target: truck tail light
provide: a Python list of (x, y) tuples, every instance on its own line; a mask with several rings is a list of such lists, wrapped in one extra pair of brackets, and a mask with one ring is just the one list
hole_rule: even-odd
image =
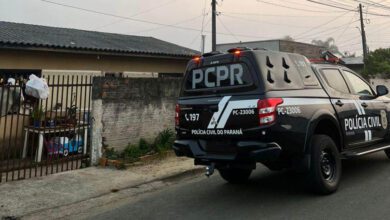
[(180, 120), (180, 105), (178, 104), (176, 104), (175, 111), (175, 125), (178, 126), (179, 126)]
[(276, 120), (277, 112), (276, 110), (277, 106), (283, 103), (283, 99), (281, 98), (267, 98), (269, 99), (259, 100), (257, 106), (258, 109), (259, 123), (261, 126), (264, 125), (272, 124)]

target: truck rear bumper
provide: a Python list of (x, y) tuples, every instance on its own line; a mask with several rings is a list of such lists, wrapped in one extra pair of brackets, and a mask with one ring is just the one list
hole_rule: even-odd
[(223, 161), (227, 162), (229, 161), (246, 160), (258, 162), (268, 161), (278, 159), (280, 154), (282, 150), (278, 144), (274, 142), (268, 143), (259, 142), (255, 141), (239, 141), (236, 143), (237, 151), (236, 153), (222, 154), (218, 153), (218, 154), (206, 152), (202, 146), (202, 141), (196, 140), (176, 140), (173, 145), (173, 148), (177, 156), (185, 156), (194, 158), (199, 160), (206, 161)]

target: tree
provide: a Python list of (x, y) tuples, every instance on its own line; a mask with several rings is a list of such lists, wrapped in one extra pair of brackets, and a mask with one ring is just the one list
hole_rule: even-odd
[(386, 78), (390, 78), (390, 48), (385, 48), (387, 49), (380, 48), (368, 54), (366, 61), (365, 69), (363, 73), (365, 76), (369, 76), (380, 75)]
[(287, 35), (283, 37), (282, 40), (293, 41), (295, 41), (294, 38), (289, 35)]
[(356, 57), (356, 53), (352, 53), (348, 51), (346, 51), (343, 53), (343, 57), (349, 57), (347, 58), (352, 57)]
[(324, 41), (320, 40), (312, 40), (312, 44), (326, 48), (329, 51), (333, 53), (337, 53), (342, 54), (339, 51), (338, 47), (335, 45), (335, 41), (334, 38), (330, 37)]

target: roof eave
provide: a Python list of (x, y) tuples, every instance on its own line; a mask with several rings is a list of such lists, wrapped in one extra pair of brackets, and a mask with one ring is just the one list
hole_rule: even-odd
[(66, 48), (50, 47), (32, 46), (22, 45), (24, 46), (18, 45), (0, 45), (0, 50), (5, 49), (11, 50), (28, 51), (34, 51), (51, 52), (66, 53), (73, 54), (96, 55), (122, 56), (131, 57), (157, 58), (173, 59), (182, 60), (186, 60), (190, 59), (195, 55), (175, 54), (152, 53), (142, 52), (137, 52), (115, 51), (106, 50), (106, 51), (101, 50), (85, 49)]

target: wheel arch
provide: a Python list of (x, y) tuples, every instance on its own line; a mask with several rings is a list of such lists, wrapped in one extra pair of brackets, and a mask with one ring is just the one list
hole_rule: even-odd
[(306, 137), (305, 144), (305, 153), (310, 153), (310, 145), (313, 135), (318, 134), (324, 134), (330, 136), (335, 142), (338, 148), (339, 152), (341, 152), (343, 148), (344, 138), (341, 132), (340, 125), (335, 115), (330, 112), (326, 110), (319, 110), (314, 114), (309, 123), (308, 130)]

